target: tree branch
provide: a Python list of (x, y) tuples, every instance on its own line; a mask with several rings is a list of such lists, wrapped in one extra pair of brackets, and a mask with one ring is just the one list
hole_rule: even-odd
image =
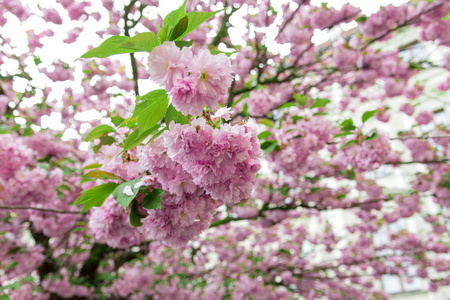
[(58, 210), (54, 209), (37, 207), (26, 206), (22, 206), (4, 205), (0, 205), (0, 209), (20, 210), (28, 210), (28, 209), (40, 211), (56, 213), (65, 214), (81, 214), (81, 211), (74, 211), (62, 210)]

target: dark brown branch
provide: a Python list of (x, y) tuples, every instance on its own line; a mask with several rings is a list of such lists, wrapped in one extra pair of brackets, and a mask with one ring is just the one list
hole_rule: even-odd
[(435, 6), (429, 9), (425, 10), (421, 12), (415, 16), (407, 20), (406, 20), (401, 24), (387, 31), (383, 34), (379, 36), (372, 39), (368, 42), (366, 44), (361, 50), (364, 51), (369, 46), (375, 42), (382, 39), (387, 36), (391, 33), (395, 32), (397, 30), (407, 26), (410, 25), (414, 24), (417, 20), (419, 20), (421, 16), (443, 6), (444, 5), (443, 3)]
[(41, 211), (48, 212), (64, 214), (79, 214), (82, 212), (80, 211), (74, 211), (62, 210), (58, 210), (54, 209), (37, 207), (25, 206), (20, 206), (4, 205), (0, 205), (0, 209), (20, 210), (28, 210), (28, 209)]
[(425, 161), (412, 161), (394, 162), (389, 162), (383, 163), (387, 165), (405, 164), (417, 164), (415, 163), (422, 164), (436, 164), (445, 163), (449, 162), (449, 159), (443, 159), (443, 160)]
[[(125, 5), (123, 20), (124, 18), (124, 32), (125, 36), (130, 37), (130, 33), (129, 32), (132, 27), (129, 26), (128, 23), (129, 20), (128, 15), (133, 7), (137, 1), (138, 0), (132, 0), (126, 7)], [(138, 78), (137, 63), (135, 57), (133, 53), (130, 53), (130, 57), (132, 70), (134, 85), (134, 89), (136, 97), (137, 96), (139, 95)]]

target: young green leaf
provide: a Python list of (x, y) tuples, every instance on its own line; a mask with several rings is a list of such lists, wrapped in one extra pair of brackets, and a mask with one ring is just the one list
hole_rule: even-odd
[(203, 23), (209, 19), (222, 10), (216, 10), (218, 11), (210, 12), (200, 12), (194, 11), (187, 13), (187, 27), (183, 33), (175, 39), (179, 40), (197, 28)]
[(296, 115), (292, 116), (291, 118), (294, 123), (295, 125), (296, 123), (296, 122), (303, 119), (303, 117), (301, 116), (294, 116)]
[(181, 6), (177, 9), (171, 12), (164, 18), (163, 23), (163, 27), (169, 28), (168, 27), (172, 26), (172, 29), (178, 22), (178, 21), (186, 15), (185, 10), (187, 0), (185, 0)]
[(169, 38), (170, 41), (174, 41), (178, 39), (181, 35), (182, 36), (188, 27), (188, 16), (183, 16), (185, 17), (181, 18), (173, 29)]
[(279, 109), (281, 109), (289, 107), (296, 106), (294, 103), (290, 102), (286, 103), (285, 103), (278, 108)]
[(362, 121), (363, 123), (367, 121), (369, 119), (375, 116), (378, 111), (379, 110), (371, 110), (373, 111), (368, 111), (364, 112), (364, 114), (362, 116)]
[(155, 100), (161, 97), (167, 93), (164, 89), (158, 89), (150, 92), (142, 96), (138, 96), (136, 100), (136, 103), (135, 108), (133, 114), (130, 118), (127, 123), (131, 123), (133, 120), (137, 120), (138, 117), (141, 112), (147, 108), (148, 108), (151, 103)]
[(368, 137), (367, 137), (363, 139), (367, 141), (370, 140), (374, 140), (378, 138), (378, 133), (376, 132), (369, 134)]
[(268, 131), (264, 131), (259, 134), (258, 135), (258, 139), (264, 139), (272, 135), (272, 133)]
[(358, 16), (360, 17), (356, 18), (356, 22), (361, 23), (362, 23), (366, 22), (367, 18), (366, 16)]
[(231, 107), (233, 108), (236, 105), (244, 99), (250, 96), (248, 95), (251, 93), (247, 92), (246, 92), (242, 94), (239, 99), (232, 103)]
[(115, 132), (115, 129), (112, 127), (108, 125), (103, 124), (96, 127), (88, 134), (84, 140), (85, 141), (91, 141), (95, 139), (99, 138), (104, 135), (111, 132)]
[(261, 144), (261, 149), (264, 150), (265, 155), (267, 155), (269, 154), (278, 148), (279, 150), (279, 146), (277, 141), (273, 140), (268, 140), (270, 141), (266, 141), (262, 143)]
[(356, 176), (355, 172), (353, 169), (348, 172), (348, 177), (350, 180), (354, 180)]
[(350, 135), (355, 133), (351, 131), (346, 131), (344, 132), (339, 133), (333, 136), (336, 137), (334, 138)]
[(168, 130), (168, 127), (164, 127), (160, 129), (157, 133), (153, 135), (151, 139), (150, 138), (149, 142), (152, 141), (162, 134), (164, 131)]
[(140, 180), (140, 178), (139, 178), (132, 181), (125, 182), (117, 186), (112, 193), (114, 198), (118, 204), (119, 204), (124, 208), (126, 213), (128, 211), (128, 207), (133, 199), (135, 198), (139, 191), (140, 190), (138, 185), (136, 185)]
[(149, 129), (141, 134), (140, 133), (139, 129), (134, 130), (131, 134), (128, 135), (124, 141), (124, 144), (123, 151), (126, 151), (132, 149), (141, 144), (143, 140), (149, 136), (159, 128), (160, 127), (158, 124), (153, 127)]
[(271, 128), (274, 128), (274, 122), (268, 119), (263, 119), (258, 121), (259, 123)]
[(308, 100), (308, 96), (299, 94), (294, 94), (294, 98), (298, 104), (299, 104), (303, 107), (305, 107), (306, 104)]
[(115, 139), (111, 136), (110, 136), (104, 135), (106, 136), (102, 136), (99, 138), (100, 142), (95, 146), (93, 148), (94, 153), (98, 153), (99, 149), (104, 145), (110, 145), (114, 143), (115, 141)]
[(130, 223), (132, 226), (137, 227), (142, 226), (142, 224), (141, 219), (145, 217), (145, 215), (141, 214), (138, 207), (138, 202), (135, 200), (133, 200), (131, 204), (130, 215), (129, 217)]
[(331, 100), (322, 98), (319, 98), (315, 100), (312, 104), (310, 108), (312, 109), (313, 108), (318, 108), (325, 107), (329, 102), (330, 104)]
[(210, 49), (210, 53), (214, 55), (216, 55), (222, 53), (228, 56), (229, 57), (233, 54), (239, 52), (237, 51), (227, 52), (216, 49)]
[(194, 40), (192, 39), (193, 40), (185, 41), (175, 41), (175, 45), (181, 49), (184, 47), (189, 47), (193, 44)]
[(94, 187), (88, 190), (84, 191), (81, 196), (77, 198), (74, 204), (78, 205), (80, 204), (84, 204), (83, 208), (81, 212), (83, 212), (95, 206), (100, 207), (106, 199), (115, 189), (119, 185), (116, 183), (105, 183)]
[(134, 52), (151, 52), (153, 48), (159, 45), (159, 44), (158, 40), (156, 36), (153, 32), (143, 32), (145, 33), (140, 33), (132, 37), (131, 37), (125, 42), (119, 44), (120, 47), (125, 49), (134, 50)]
[(190, 120), (190, 116), (185, 116), (180, 112), (178, 111), (170, 104), (167, 110), (164, 118), (167, 125), (168, 126), (172, 120), (176, 123), (181, 124), (188, 124)]
[[(187, 1), (188, 0), (185, 0), (183, 4), (177, 9), (169, 13), (164, 19), (163, 24), (163, 28), (160, 29), (160, 31), (165, 31), (164, 34), (165, 38), (161, 41), (167, 40), (167, 36), (171, 41), (170, 37), (172, 37), (172, 33), (179, 22), (180, 20), (186, 16), (185, 8)], [(159, 38), (159, 33), (158, 36)]]
[(119, 180), (123, 180), (122, 178), (112, 173), (100, 170), (92, 170), (82, 176), (82, 179), (80, 183), (82, 183), (92, 181), (98, 179), (108, 179)]
[(167, 38), (168, 28), (166, 28), (164, 27), (159, 30), (157, 34), (158, 41), (161, 45), (164, 41), (166, 41)]
[(83, 54), (80, 58), (93, 58), (91, 57), (104, 58), (113, 55), (127, 53), (131, 53), (144, 51), (149, 52), (156, 46), (160, 44), (157, 38), (154, 33), (150, 32), (146, 32), (144, 33), (140, 33), (133, 37), (119, 36), (115, 36), (111, 37), (104, 41), (101, 45), (90, 50)]
[(357, 144), (358, 142), (358, 140), (351, 140), (347, 142), (345, 144), (339, 148), (339, 150), (343, 150), (342, 149), (347, 147), (352, 144)]
[(356, 125), (355, 127), (352, 119), (346, 119), (340, 124), (341, 130), (341, 131), (345, 132), (346, 131), (351, 131), (356, 129)]
[(166, 94), (160, 96), (154, 100), (139, 114), (138, 119), (138, 127), (141, 132), (144, 132), (158, 124), (158, 123), (164, 116), (168, 106), (169, 100)]
[(248, 109), (248, 103), (245, 103), (243, 106), (242, 112), (241, 113), (244, 117), (248, 117), (249, 116)]
[(161, 199), (162, 195), (166, 192), (161, 189), (156, 189), (144, 197), (142, 202), (142, 206), (147, 209), (161, 209)]
[(82, 170), (93, 169), (98, 168), (102, 166), (103, 165), (98, 163), (95, 163), (88, 165), (83, 168), (82, 169)]

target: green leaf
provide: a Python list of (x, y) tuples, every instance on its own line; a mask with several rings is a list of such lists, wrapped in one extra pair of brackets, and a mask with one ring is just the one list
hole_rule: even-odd
[(8, 295), (4, 294), (3, 294), (1, 295), (0, 296), (0, 300), (11, 300), (11, 299)]
[(164, 127), (154, 135), (149, 141), (149, 142), (152, 141), (162, 134), (164, 131), (168, 130), (168, 127)]
[(20, 129), (20, 124), (19, 124), (14, 125), (16, 126), (10, 127), (4, 124), (0, 124), (0, 134), (10, 133), (16, 131)]
[(356, 22), (361, 23), (362, 23), (366, 22), (367, 18), (366, 16), (358, 16), (360, 17), (356, 18)]
[(187, 13), (187, 27), (185, 30), (177, 39), (178, 40), (182, 38), (197, 28), (203, 23), (209, 19), (222, 10), (217, 10), (219, 11), (209, 12), (200, 12), (194, 11)]
[(239, 52), (237, 51), (228, 52), (217, 50), (219, 49), (210, 49), (210, 53), (214, 55), (216, 55), (222, 53), (228, 56), (229, 57), (233, 54)]
[(280, 148), (277, 141), (273, 140), (268, 140), (270, 141), (266, 141), (262, 143), (261, 144), (261, 149), (264, 150), (265, 155), (267, 155), (269, 154), (278, 148)]
[(362, 117), (362, 121), (363, 123), (367, 121), (369, 119), (375, 116), (378, 111), (378, 109), (376, 110), (368, 111), (364, 112), (363, 116)]
[(351, 131), (344, 131), (346, 132), (339, 133), (333, 136), (336, 137), (334, 138), (350, 135), (355, 133)]
[(140, 33), (134, 36), (129, 38), (126, 42), (120, 43), (119, 47), (126, 49), (133, 50), (133, 52), (151, 52), (153, 48), (159, 45), (159, 44), (158, 40), (156, 36), (153, 32), (143, 32), (145, 33)]
[(263, 119), (258, 121), (259, 123), (271, 128), (274, 128), (274, 122), (268, 119)]
[(170, 41), (174, 41), (180, 38), (186, 30), (188, 27), (188, 16), (183, 16), (185, 17), (181, 18), (173, 29), (169, 38)]
[(264, 139), (272, 135), (272, 133), (268, 131), (264, 131), (259, 134), (258, 135), (258, 139)]
[(286, 249), (279, 249), (279, 253), (282, 254), (284, 254), (291, 255), (290, 251)]
[(248, 109), (248, 103), (246, 103), (243, 105), (242, 114), (244, 117), (248, 117), (249, 116)]
[(175, 41), (175, 45), (181, 49), (184, 47), (189, 47), (193, 44), (194, 40), (192, 39), (193, 40), (185, 41)]
[(305, 107), (306, 104), (308, 100), (308, 96), (299, 94), (294, 94), (294, 98), (298, 104), (299, 104), (303, 107)]
[(350, 180), (354, 180), (356, 176), (355, 172), (353, 169), (348, 172), (348, 177)]
[(352, 144), (354, 144), (358, 143), (358, 140), (351, 140), (347, 142), (343, 145), (343, 146), (339, 148), (339, 150), (343, 150), (342, 149), (347, 147), (348, 146)]
[(166, 42), (167, 37), (168, 29), (164, 27), (165, 28), (162, 28), (158, 31), (157, 36), (159, 43), (162, 44), (165, 40)]
[(165, 114), (164, 120), (165, 118), (165, 122), (169, 127), (170, 122), (173, 121), (176, 123), (181, 124), (188, 124), (190, 121), (190, 116), (185, 116), (180, 112), (178, 111), (170, 104)]
[(448, 14), (441, 19), (444, 21), (450, 20), (450, 13)]
[(378, 138), (378, 134), (377, 132), (373, 132), (375, 133), (370, 133), (372, 134), (368, 135), (368, 137), (364, 138), (365, 141), (370, 140), (374, 140)]
[(244, 99), (250, 96), (248, 95), (251, 93), (247, 92), (246, 92), (242, 94), (238, 100), (232, 103), (231, 107), (233, 108), (235, 106)]
[(142, 206), (147, 209), (161, 209), (161, 198), (165, 191), (161, 189), (156, 189), (144, 197), (142, 202)]
[(286, 103), (280, 106), (278, 109), (281, 109), (289, 107), (296, 106), (294, 103), (290, 102), (289, 102), (287, 103)]
[(301, 138), (304, 136), (300, 135), (298, 135), (291, 138), (292, 139), (296, 139)]
[(118, 115), (116, 116), (111, 117), (111, 121), (117, 128), (124, 120), (124, 119)]
[(135, 198), (139, 191), (139, 187), (135, 187), (135, 184), (139, 182), (141, 178), (139, 178), (132, 181), (125, 182), (117, 186), (112, 193), (114, 198), (118, 204), (119, 204), (124, 208), (126, 213), (128, 211), (128, 207), (133, 199)]
[(95, 206), (100, 207), (106, 199), (114, 190), (118, 185), (117, 183), (105, 183), (94, 187), (88, 190), (83, 191), (82, 195), (75, 200), (74, 205), (84, 204), (83, 208), (81, 212), (83, 212)]
[(98, 163), (95, 163), (88, 165), (81, 169), (84, 170), (97, 168), (102, 166), (103, 165)]
[(294, 116), (296, 115), (292, 116), (291, 118), (294, 123), (295, 125), (296, 123), (296, 122), (303, 119), (303, 117), (301, 116)]
[(149, 106), (153, 101), (166, 94), (166, 91), (163, 89), (158, 89), (150, 92), (142, 96), (138, 96), (136, 99), (136, 103), (135, 108), (133, 114), (127, 122), (127, 124), (132, 122), (133, 120), (137, 120), (138, 117), (140, 113), (144, 110), (149, 107)]
[(11, 262), (9, 266), (9, 269), (11, 269), (15, 268), (18, 264), (18, 262), (14, 260), (14, 261)]
[(166, 27), (166, 28), (171, 27), (173, 28), (178, 22), (179, 20), (185, 16), (186, 16), (185, 9), (185, 5), (186, 7), (187, 0), (185, 0), (181, 6), (177, 9), (171, 12), (167, 15), (163, 21), (163, 28)]
[(158, 123), (164, 116), (168, 106), (169, 100), (165, 93), (154, 100), (139, 114), (138, 119), (138, 127), (141, 132), (144, 132), (158, 124)]
[(329, 102), (330, 104), (331, 100), (323, 98), (319, 98), (315, 100), (312, 104), (310, 108), (312, 109), (313, 108), (318, 108), (325, 107)]
[(115, 139), (111, 136), (102, 136), (99, 138), (100, 142), (100, 143), (93, 147), (93, 149), (94, 153), (98, 153), (99, 149), (104, 145), (110, 145), (114, 143), (115, 141)]
[(131, 206), (129, 219), (132, 226), (137, 227), (142, 226), (142, 224), (140, 220), (146, 216), (142, 214), (139, 211), (138, 203), (135, 199), (133, 202), (132, 200)]
[(115, 132), (115, 129), (112, 127), (108, 125), (103, 124), (96, 127), (88, 134), (84, 140), (85, 141), (91, 141), (95, 139), (99, 138), (104, 135), (111, 132)]
[(159, 125), (155, 125), (155, 126), (146, 131), (141, 134), (140, 133), (139, 129), (134, 130), (131, 134), (128, 135), (124, 141), (124, 143), (123, 152), (134, 148), (142, 143), (142, 141), (154, 132), (160, 127)]
[(81, 56), (81, 58), (93, 58), (91, 57), (104, 58), (113, 55), (125, 53), (131, 53), (143, 51), (151, 52), (152, 48), (160, 44), (159, 43), (158, 40), (154, 33), (150, 32), (146, 32), (144, 33), (140, 33), (133, 37), (117, 36), (113, 36), (104, 41), (101, 45), (90, 50)]
[(346, 131), (351, 131), (356, 129), (356, 125), (355, 127), (352, 119), (346, 119), (340, 124), (341, 130), (341, 131), (345, 132)]
[[(181, 19), (185, 17), (186, 15), (185, 8), (187, 1), (188, 0), (185, 0), (183, 4), (177, 9), (169, 13), (164, 19), (163, 24), (163, 28), (160, 29), (160, 31), (164, 31), (164, 38), (162, 41), (166, 40), (167, 38), (172, 36), (172, 33), (174, 29)], [(158, 37), (162, 38), (162, 36), (160, 37), (158, 33)], [(171, 40), (170, 38), (168, 39)]]
[(123, 180), (122, 178), (112, 173), (100, 170), (92, 170), (82, 176), (82, 180), (81, 180), (80, 184), (98, 179), (108, 179), (119, 180)]

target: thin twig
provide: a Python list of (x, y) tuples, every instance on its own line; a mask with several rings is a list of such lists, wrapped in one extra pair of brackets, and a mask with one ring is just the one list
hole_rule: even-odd
[(26, 206), (22, 206), (4, 205), (0, 205), (0, 209), (22, 210), (28, 210), (28, 209), (41, 211), (48, 212), (58, 213), (65, 214), (80, 214), (81, 212), (82, 211), (77, 211), (59, 210), (47, 208), (34, 207)]

